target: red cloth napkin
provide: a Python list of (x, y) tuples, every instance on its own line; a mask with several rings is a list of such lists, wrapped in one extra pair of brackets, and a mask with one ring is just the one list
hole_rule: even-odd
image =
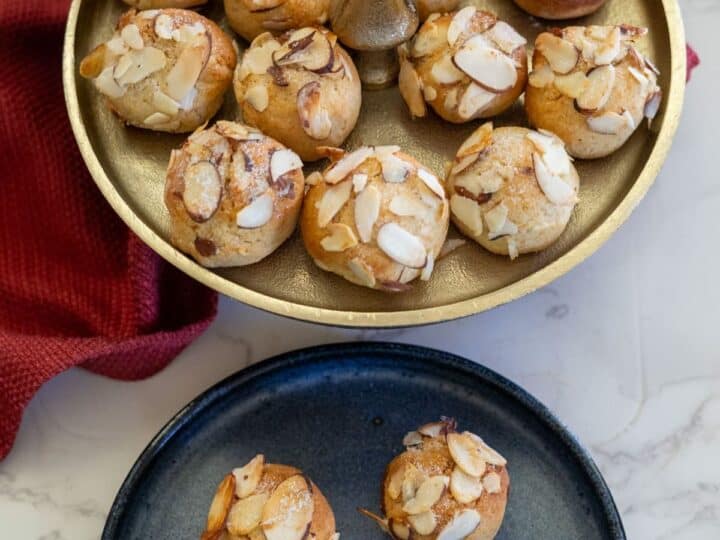
[(75, 364), (107, 376), (128, 380), (148, 377), (164, 367), (210, 324), (216, 313), (217, 295), (159, 258), (124, 226), (96, 189), (77, 150), (67, 118), (61, 82), (62, 41), (69, 0), (0, 0), (0, 219), (0, 460), (9, 453), (26, 405), (44, 382)]

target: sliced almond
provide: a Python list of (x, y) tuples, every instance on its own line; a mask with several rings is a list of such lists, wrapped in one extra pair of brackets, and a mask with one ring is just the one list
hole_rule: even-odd
[(272, 494), (264, 507), (262, 517), (262, 529), (268, 540), (301, 540), (306, 537), (312, 520), (314, 509), (314, 504), (309, 483), (301, 474), (290, 477), (281, 483)]
[(498, 452), (485, 443), (482, 438), (471, 432), (465, 432), (477, 443), (477, 449), (483, 459), (491, 465), (500, 466), (504, 466), (507, 464), (507, 460)]
[(298, 113), (303, 130), (307, 135), (316, 140), (322, 140), (327, 138), (330, 134), (332, 130), (332, 123), (327, 109), (322, 106), (321, 100), (320, 81), (311, 81), (303, 86), (298, 92), (296, 100)]
[(131, 55), (132, 64), (117, 82), (124, 86), (136, 83), (146, 78), (157, 71), (164, 68), (166, 63), (166, 58), (164, 52), (156, 48), (148, 46), (140, 50), (131, 51), (127, 54)]
[(482, 151), (490, 145), (492, 141), (492, 134), (494, 126), (492, 122), (485, 122), (472, 133), (462, 144), (459, 148), (456, 154), (456, 158), (462, 158), (471, 155), (475, 155)]
[(430, 278), (434, 269), (435, 261), (435, 257), (432, 253), (428, 253), (427, 260), (425, 266), (424, 266), (420, 275), (420, 279), (423, 281), (429, 281)]
[(331, 44), (324, 34), (311, 28), (303, 28), (293, 33), (287, 43), (273, 53), (273, 62), (278, 66), (299, 65), (310, 71), (321, 72), (329, 71), (334, 61), (334, 54)]
[(437, 176), (422, 168), (419, 168), (417, 172), (418, 178), (435, 194), (442, 199), (446, 198), (445, 197), (445, 191)]
[(137, 25), (133, 24), (129, 24), (122, 28), (120, 34), (124, 42), (131, 48), (136, 50), (140, 50), (144, 47), (144, 43), (138, 27)]
[(216, 123), (215, 127), (218, 133), (224, 137), (239, 141), (244, 141), (249, 139), (252, 134), (247, 128), (247, 127), (241, 124), (224, 120), (220, 120)]
[(468, 6), (455, 13), (448, 27), (447, 34), (447, 42), (451, 47), (455, 45), (461, 35), (465, 32), (469, 31), (471, 26), (472, 20), (477, 10), (474, 6)]
[(587, 75), (587, 88), (576, 100), (577, 108), (585, 112), (593, 112), (602, 108), (607, 102), (611, 94), (615, 82), (616, 72), (614, 65), (607, 65), (596, 68)]
[(348, 261), (348, 266), (358, 280), (364, 285), (368, 287), (375, 287), (376, 283), (376, 279), (371, 267), (358, 258)]
[(533, 157), (534, 171), (539, 185), (544, 194), (552, 203), (560, 205), (571, 203), (575, 201), (575, 190), (558, 176), (551, 173), (548, 169), (543, 159), (537, 153), (533, 153)]
[(482, 233), (483, 229), (482, 216), (479, 206), (475, 200), (455, 194), (450, 198), (450, 208), (453, 215), (457, 220), (468, 228), (473, 235), (478, 236)]
[(200, 21), (197, 21), (192, 24), (184, 24), (172, 31), (172, 38), (179, 43), (188, 44), (198, 44), (200, 40), (200, 37), (206, 35), (206, 29), (204, 24)]
[(550, 33), (545, 32), (539, 35), (536, 40), (535, 47), (546, 59), (555, 73), (566, 74), (573, 70), (577, 64), (580, 56), (579, 52), (572, 43)]
[(382, 174), (385, 181), (391, 183), (401, 183), (405, 181), (413, 170), (413, 165), (393, 154), (388, 153), (377, 157), (379, 157), (382, 169)]
[(166, 79), (168, 95), (178, 101), (183, 101), (194, 87), (204, 67), (207, 55), (207, 42), (202, 42), (197, 45), (186, 46), (180, 54), (176, 62), (168, 74)]
[(239, 227), (249, 229), (258, 228), (266, 224), (272, 216), (273, 212), (273, 197), (268, 193), (264, 193), (238, 212), (236, 218), (236, 222)]
[(119, 56), (124, 54), (128, 52), (129, 48), (124, 40), (120, 36), (116, 36), (111, 39), (104, 44), (110, 52), (114, 55)]
[(428, 85), (423, 87), (423, 95), (424, 99), (428, 102), (430, 102), (434, 101), (437, 97), (437, 90), (433, 87)]
[(403, 503), (406, 503), (414, 498), (419, 488), (429, 477), (412, 464), (406, 464), (403, 473), (403, 479), (401, 487), (401, 494)]
[(302, 161), (296, 153), (289, 149), (282, 149), (273, 152), (270, 162), (270, 175), (273, 183), (278, 182), (280, 178), (289, 172), (296, 170), (301, 169), (303, 165)]
[(132, 65), (133, 61), (132, 56), (128, 54), (123, 54), (119, 59), (115, 67), (113, 72), (113, 76), (117, 79), (121, 78), (127, 71)]
[(324, 193), (322, 198), (318, 204), (318, 226), (322, 228), (326, 227), (349, 199), (352, 187), (351, 181), (346, 181), (328, 188)]
[(398, 194), (391, 199), (389, 206), (389, 210), (396, 215), (401, 216), (406, 216), (422, 218), (428, 213), (428, 208), (418, 199), (405, 194)]
[(122, 97), (125, 93), (125, 89), (117, 83), (113, 75), (113, 67), (109, 66), (101, 71), (99, 75), (93, 81), (95, 86), (101, 93), (110, 98), (116, 99)]
[(427, 21), (416, 34), (410, 50), (411, 55), (415, 58), (419, 58), (431, 54), (445, 46), (447, 38), (447, 27), (443, 25), (428, 24)]
[(459, 468), (468, 475), (475, 477), (481, 477), (485, 471), (486, 463), (482, 458), (478, 451), (476, 442), (469, 436), (467, 432), (461, 433), (451, 433), (447, 435), (448, 449), (453, 459)]
[(408, 526), (402, 522), (391, 518), (390, 523), (390, 529), (393, 535), (400, 540), (409, 540), (411, 532)]
[(206, 527), (206, 533), (212, 533), (218, 531), (224, 528), (225, 524), (233, 499), (235, 488), (235, 480), (233, 474), (227, 474), (219, 485), (213, 499), (209, 510)]
[(342, 252), (358, 244), (358, 241), (352, 229), (347, 225), (343, 223), (329, 223), (327, 229), (329, 235), (324, 237), (320, 243), (324, 250), (328, 252)]
[(519, 252), (516, 240), (511, 237), (507, 237), (507, 244), (508, 254), (512, 261), (519, 256)]
[(458, 114), (464, 119), (469, 119), (482, 113), (497, 96), (497, 94), (488, 91), (476, 83), (471, 82), (466, 89), (458, 106)]
[(418, 117), (425, 117), (427, 110), (422, 90), (422, 82), (414, 67), (410, 61), (401, 56), (400, 63), (400, 69), (398, 79), (398, 84), (399, 90), (413, 118)]
[(416, 446), (421, 445), (423, 441), (422, 436), (419, 432), (415, 431), (411, 431), (406, 434), (402, 440), (402, 444), (407, 447), (412, 447)]
[(440, 436), (446, 428), (447, 424), (441, 421), (439, 422), (433, 422), (425, 424), (419, 427), (417, 431), (421, 434), (433, 438)]
[(460, 467), (456, 466), (453, 471), (450, 477), (450, 491), (455, 500), (462, 504), (472, 503), (480, 497), (483, 491), (483, 484), (480, 478), (468, 475)]
[(230, 533), (237, 536), (245, 535), (249, 533), (260, 525), (264, 506), (270, 496), (265, 493), (258, 494), (249, 496), (238, 501), (232, 506), (227, 519), (227, 528)]
[(207, 221), (215, 212), (219, 205), (222, 193), (222, 184), (220, 176), (215, 166), (208, 161), (200, 161), (187, 167), (183, 176), (184, 183), (183, 202), (191, 218), (197, 222)]
[(609, 111), (600, 115), (588, 117), (586, 121), (589, 128), (593, 131), (597, 133), (612, 135), (618, 134), (628, 126), (627, 118), (623, 114), (619, 114), (615, 112)]
[(417, 515), (429, 511), (435, 503), (439, 501), (448, 485), (449, 481), (448, 476), (437, 475), (428, 478), (420, 485), (414, 497), (403, 504), (403, 511), (411, 515)]
[(452, 84), (462, 80), (465, 78), (465, 74), (456, 67), (450, 54), (444, 54), (440, 59), (435, 62), (432, 66), (430, 74), (437, 83), (442, 84)]
[(437, 540), (462, 540), (468, 537), (480, 525), (481, 517), (479, 513), (473, 509), (465, 509), (456, 514), (445, 526), (437, 536)]
[(323, 182), (323, 178), (321, 173), (317, 171), (315, 171), (308, 175), (305, 180), (305, 184), (308, 186), (312, 186), (317, 185), (322, 182)]
[(154, 27), (155, 34), (162, 39), (172, 39), (172, 33), (174, 29), (174, 25), (173, 20), (168, 14), (162, 13), (155, 18)]
[(368, 175), (364, 173), (358, 173), (353, 175), (352, 180), (353, 186), (353, 190), (356, 194), (362, 192), (365, 188), (367, 184), (368, 179)]
[(262, 113), (267, 109), (269, 102), (269, 97), (267, 89), (265, 85), (260, 83), (251, 87), (246, 91), (243, 100), (248, 103), (258, 112)]
[(542, 133), (534, 131), (529, 131), (527, 137), (542, 156), (543, 161), (550, 173), (560, 176), (564, 176), (570, 172), (570, 158), (565, 150), (563, 142), (556, 136), (550, 132), (546, 132)]
[(511, 55), (517, 48), (526, 44), (527, 40), (522, 36), (512, 27), (508, 24), (502, 21), (497, 21), (494, 26), (483, 34), (492, 41), (505, 53)]
[(467, 242), (463, 239), (459, 238), (453, 239), (447, 239), (443, 245), (437, 259), (441, 259), (449, 255), (453, 252), (460, 247), (464, 246)]
[(488, 91), (500, 93), (511, 89), (517, 81), (517, 72), (513, 61), (506, 55), (496, 49), (487, 47), (487, 42), (481, 34), (468, 39), (456, 53), (453, 58), (455, 65)]
[(485, 213), (485, 222), (488, 227), (488, 237), (490, 241), (509, 234), (515, 234), (517, 231), (517, 227), (513, 222), (508, 219), (508, 209), (504, 203), (500, 203), (490, 210)]
[(264, 75), (273, 64), (272, 59), (273, 53), (281, 47), (281, 44), (274, 39), (271, 34), (263, 34), (254, 41), (250, 48), (245, 51), (238, 69), (238, 80), (243, 81), (248, 75)]
[(595, 64), (599, 66), (611, 64), (621, 52), (621, 32), (618, 26), (612, 28), (607, 36), (596, 50), (594, 58)]
[(369, 242), (372, 238), (373, 227), (378, 218), (382, 199), (380, 191), (374, 186), (370, 185), (361, 191), (357, 196), (355, 200), (354, 212), (355, 224), (361, 241), (365, 243)]
[(178, 113), (179, 105), (175, 100), (158, 90), (153, 93), (152, 106), (160, 112), (170, 116), (174, 116)]
[(143, 124), (147, 126), (157, 126), (165, 123), (171, 120), (170, 116), (160, 112), (155, 112), (150, 115), (143, 120)]
[(484, 476), (482, 480), (482, 484), (484, 488), (487, 492), (491, 494), (498, 493), (501, 491), (501, 478), (499, 474), (495, 472), (491, 472)]
[(586, 75), (581, 71), (577, 71), (566, 75), (559, 75), (554, 78), (554, 87), (566, 96), (574, 99), (583, 95), (587, 90), (590, 84)]
[(657, 114), (659, 110), (662, 99), (662, 92), (659, 88), (649, 96), (645, 104), (644, 109), (644, 116), (650, 120), (654, 119)]
[(328, 184), (336, 184), (347, 177), (352, 171), (363, 163), (367, 159), (373, 155), (374, 149), (370, 147), (362, 147), (352, 152), (346, 154), (332, 165), (324, 174), (325, 180)]
[(549, 64), (550, 63), (544, 63), (539, 67), (534, 69), (529, 75), (528, 82), (530, 86), (537, 88), (545, 88), (554, 82), (555, 74)]
[(234, 469), (232, 473), (234, 475), (236, 487), (235, 493), (238, 498), (242, 499), (249, 496), (254, 492), (262, 477), (265, 463), (264, 455), (258, 453), (252, 460), (242, 467)]
[(478, 159), (480, 153), (474, 153), (465, 156), (456, 160), (451, 169), (450, 172), (451, 175), (456, 175), (462, 172), (475, 163)]
[(628, 66), (628, 71), (633, 78), (638, 82), (643, 89), (648, 85), (649, 79), (637, 69), (632, 66)]
[(414, 515), (409, 515), (407, 519), (414, 531), (421, 535), (428, 535), (432, 533), (437, 526), (437, 519), (432, 511), (427, 511), (422, 513)]
[(382, 226), (378, 231), (377, 240), (378, 245), (382, 251), (395, 261), (403, 265), (413, 268), (421, 268), (425, 265), (427, 256), (426, 250), (421, 240), (416, 236), (406, 230), (398, 224), (390, 222)]

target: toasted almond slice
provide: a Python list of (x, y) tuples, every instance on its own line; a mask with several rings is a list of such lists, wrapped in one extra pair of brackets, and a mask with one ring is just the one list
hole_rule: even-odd
[(649, 79), (643, 74), (638, 70), (632, 66), (628, 66), (628, 71), (631, 75), (640, 85), (643, 89), (649, 84)]
[(207, 43), (202, 42), (198, 45), (190, 46), (186, 46), (180, 54), (175, 64), (167, 75), (167, 93), (174, 99), (182, 102), (194, 87), (204, 67), (205, 61), (207, 54)]
[(400, 69), (398, 79), (398, 84), (401, 95), (407, 105), (412, 117), (425, 117), (427, 110), (422, 90), (422, 82), (411, 62), (401, 55), (400, 60)]
[(397, 280), (399, 284), (405, 285), (417, 278), (420, 273), (420, 270), (406, 267), (403, 267), (401, 271)]
[(468, 6), (455, 13), (448, 27), (447, 34), (447, 39), (448, 43), (451, 47), (455, 45), (461, 35), (470, 29), (471, 22), (477, 10), (474, 6)]
[(420, 180), (435, 194), (442, 199), (446, 198), (445, 197), (445, 191), (443, 186), (435, 175), (426, 170), (422, 168), (418, 168), (417, 174)]
[(139, 50), (144, 47), (144, 43), (138, 27), (134, 24), (129, 24), (122, 28), (120, 34), (124, 42), (132, 49)]
[(512, 260), (516, 259), (519, 255), (519, 253), (516, 240), (511, 237), (507, 237), (507, 244), (508, 254), (511, 259)]
[(172, 19), (168, 14), (162, 13), (155, 18), (154, 27), (155, 34), (162, 39), (172, 39), (172, 33), (174, 29), (174, 24)]
[(200, 161), (187, 167), (183, 176), (184, 183), (183, 202), (191, 218), (197, 222), (207, 221), (215, 212), (219, 205), (222, 193), (222, 184), (220, 176), (214, 165), (208, 161)]
[(533, 157), (534, 171), (539, 185), (544, 194), (552, 203), (560, 205), (571, 203), (575, 201), (575, 193), (573, 188), (558, 176), (551, 173), (546, 166), (544, 160), (537, 153), (533, 153)]
[(226, 519), (232, 503), (235, 489), (235, 480), (233, 474), (227, 474), (219, 485), (213, 499), (209, 510), (206, 527), (206, 533), (212, 533), (221, 530), (225, 525)]
[(457, 219), (470, 230), (472, 234), (477, 236), (482, 234), (483, 229), (482, 216), (479, 205), (473, 200), (454, 193), (450, 200), (450, 208), (453, 215)]
[(248, 75), (262, 75), (266, 73), (269, 67), (273, 66), (272, 57), (273, 53), (281, 47), (281, 44), (274, 39), (270, 33), (260, 35), (254, 41), (250, 48), (246, 50), (242, 58), (237, 74), (238, 80), (243, 81)]
[(593, 112), (602, 108), (607, 102), (610, 96), (615, 82), (616, 74), (616, 68), (612, 65), (607, 65), (596, 68), (589, 73), (587, 79), (587, 88), (576, 100), (577, 108), (585, 112)]
[(273, 152), (270, 162), (270, 174), (272, 182), (276, 182), (284, 175), (289, 172), (302, 168), (303, 164), (302, 161), (296, 153), (289, 149), (283, 149)]
[(277, 66), (299, 65), (310, 71), (319, 72), (329, 72), (334, 62), (334, 54), (330, 42), (323, 33), (310, 28), (304, 28), (295, 32), (284, 46), (273, 53), (272, 59)]
[(447, 38), (447, 28), (444, 24), (443, 26), (425, 23), (416, 34), (410, 50), (412, 57), (419, 58), (433, 53), (441, 48), (445, 45)]
[(352, 152), (346, 154), (332, 165), (324, 174), (325, 180), (328, 184), (336, 184), (347, 177), (352, 171), (363, 163), (367, 159), (373, 155), (374, 149), (370, 147), (362, 147)]
[(114, 98), (114, 99), (122, 97), (125, 93), (125, 89), (117, 83), (113, 75), (113, 66), (108, 66), (107, 68), (103, 69), (97, 77), (93, 81), (95, 86), (101, 93), (110, 98)]
[(414, 515), (409, 515), (407, 519), (413, 529), (420, 535), (428, 535), (432, 533), (437, 526), (437, 521), (433, 511), (427, 511), (422, 513)]
[(483, 484), (480, 478), (468, 475), (460, 467), (456, 466), (453, 471), (450, 478), (450, 491), (455, 500), (462, 504), (472, 503), (480, 497), (483, 491)]
[(406, 194), (401, 193), (392, 198), (389, 205), (389, 210), (393, 213), (399, 216), (409, 216), (421, 218), (428, 214), (428, 208), (418, 199)]
[(462, 143), (457, 152), (456, 157), (459, 158), (463, 158), (470, 155), (475, 155), (489, 146), (492, 141), (492, 134), (494, 126), (492, 122), (486, 122), (478, 128)]
[(246, 126), (237, 123), (224, 120), (218, 120), (215, 126), (217, 132), (224, 137), (239, 141), (248, 140), (250, 133)]
[(288, 478), (279, 485), (272, 494), (264, 507), (262, 517), (262, 529), (268, 540), (301, 540), (306, 537), (312, 520), (314, 509), (314, 504), (309, 483), (302, 475), (296, 475)]
[(332, 130), (332, 122), (326, 108), (321, 105), (321, 86), (319, 81), (311, 81), (303, 86), (298, 92), (296, 99), (298, 113), (303, 130), (307, 135), (316, 140), (322, 140), (327, 138), (330, 134)]
[(409, 514), (414, 515), (429, 511), (435, 503), (439, 501), (449, 483), (449, 479), (447, 476), (437, 475), (428, 478), (420, 485), (414, 497), (403, 504), (403, 511)]
[(450, 54), (445, 54), (431, 66), (431, 75), (436, 82), (440, 84), (453, 84), (465, 78), (465, 74), (456, 67)]
[(622, 115), (625, 120), (627, 126), (632, 130), (636, 129), (636, 124), (634, 119), (632, 115), (628, 110), (624, 110), (622, 114)]
[(385, 153), (378, 156), (382, 169), (382, 174), (385, 181), (391, 183), (401, 183), (405, 181), (411, 173), (414, 165), (391, 153)]
[(393, 535), (400, 540), (409, 540), (411, 532), (408, 526), (402, 522), (395, 519), (390, 519), (390, 529)]
[(155, 112), (150, 115), (143, 120), (143, 124), (147, 126), (157, 126), (167, 122), (172, 119), (169, 115), (159, 112)]
[(433, 438), (440, 436), (443, 432), (447, 430), (448, 423), (442, 421), (438, 421), (425, 424), (419, 427), (417, 431), (423, 435)]
[(378, 231), (377, 240), (378, 245), (383, 252), (398, 263), (413, 268), (421, 268), (425, 265), (427, 257), (426, 250), (421, 240), (416, 236), (406, 230), (398, 224), (390, 222), (382, 226)]
[(502, 186), (505, 179), (511, 179), (513, 172), (502, 170), (499, 165), (495, 164), (492, 168), (484, 171), (480, 174), (468, 174), (458, 177), (455, 182), (455, 186), (466, 190), (476, 197), (480, 197), (482, 195), (496, 193)]
[(469, 119), (482, 113), (487, 107), (498, 95), (488, 91), (474, 82), (471, 82), (466, 89), (458, 106), (458, 114), (464, 119)]
[(400, 467), (395, 470), (393, 474), (389, 479), (386, 485), (387, 493), (393, 501), (394, 500), (398, 499), (402, 493), (402, 487), (405, 476), (405, 469), (402, 467)]
[(152, 106), (160, 112), (172, 117), (178, 113), (179, 105), (175, 100), (158, 90), (153, 93)]
[(565, 150), (563, 142), (555, 135), (550, 132), (543, 133), (532, 131), (528, 133), (527, 137), (542, 156), (542, 158), (550, 173), (560, 176), (568, 174), (570, 170), (570, 158)]
[(506, 54), (511, 55), (517, 48), (526, 44), (527, 40), (522, 36), (512, 27), (503, 21), (497, 21), (494, 26), (484, 33), (485, 36), (491, 40)]
[(481, 515), (474, 509), (465, 509), (456, 514), (447, 524), (437, 536), (437, 540), (462, 540), (468, 537), (479, 525), (481, 521)]
[(419, 432), (415, 431), (411, 431), (406, 434), (402, 440), (402, 444), (407, 447), (411, 447), (421, 445), (423, 441), (422, 436)]
[(329, 235), (324, 237), (321, 241), (321, 245), (326, 252), (342, 252), (358, 244), (358, 241), (352, 229), (347, 225), (343, 223), (329, 223), (327, 229)]
[(484, 488), (487, 492), (491, 494), (498, 493), (501, 491), (501, 478), (499, 474), (495, 472), (490, 472), (484, 476), (482, 480), (482, 484)]
[(544, 88), (552, 84), (555, 78), (555, 75), (549, 63), (543, 63), (540, 67), (536, 68), (530, 73), (528, 81), (529, 85), (536, 88)]
[(328, 188), (324, 193), (322, 198), (318, 204), (318, 227), (323, 228), (329, 223), (345, 204), (349, 200), (352, 184), (349, 180)]
[(404, 469), (403, 480), (401, 487), (401, 493), (403, 504), (414, 498), (420, 486), (427, 480), (428, 476), (425, 474), (412, 464), (406, 464)]
[(132, 66), (133, 60), (132, 56), (129, 54), (124, 54), (119, 58), (117, 63), (114, 69), (113, 74), (114, 78), (117, 79), (121, 78), (128, 70)]
[(426, 265), (424, 266), (420, 275), (420, 279), (423, 281), (429, 281), (430, 278), (434, 269), (435, 261), (435, 257), (432, 252), (428, 253)]
[(267, 109), (269, 102), (269, 97), (267, 89), (265, 85), (260, 83), (251, 87), (246, 91), (243, 99), (253, 107), (258, 112), (262, 113)]
[(105, 46), (109, 52), (110, 52), (114, 55), (119, 56), (124, 54), (128, 52), (129, 48), (125, 42), (121, 37), (116, 35), (116, 37), (114, 37), (105, 43)]
[(243, 208), (237, 213), (236, 222), (239, 227), (249, 229), (258, 228), (266, 224), (272, 216), (273, 212), (273, 197), (268, 193), (264, 193)]
[(481, 477), (485, 471), (486, 463), (481, 457), (478, 451), (476, 442), (468, 435), (468, 431), (461, 433), (451, 433), (447, 435), (448, 448), (451, 455), (456, 464), (467, 474), (474, 477)]
[(662, 99), (662, 91), (658, 89), (650, 95), (647, 100), (644, 107), (644, 116), (650, 120), (654, 119), (657, 114), (659, 110)]
[(323, 178), (321, 173), (317, 171), (315, 171), (308, 175), (305, 180), (305, 184), (308, 186), (312, 186), (317, 185), (322, 182), (323, 182)]
[(148, 46), (140, 50), (132, 51), (128, 53), (132, 58), (132, 64), (117, 82), (124, 86), (136, 83), (165, 67), (166, 61), (165, 54), (160, 50), (154, 47)]
[(264, 455), (258, 453), (252, 460), (242, 467), (234, 469), (232, 473), (235, 477), (236, 488), (235, 493), (238, 498), (242, 499), (249, 496), (254, 492), (262, 477), (263, 473), (265, 460)]
[(456, 163), (454, 163), (450, 171), (450, 175), (456, 175), (462, 172), (476, 162), (479, 156), (479, 153), (473, 153), (475, 154), (470, 154), (456, 160)]
[(194, 24), (184, 24), (172, 31), (172, 38), (179, 43), (188, 44), (198, 44), (200, 36), (206, 34), (206, 29), (203, 23), (197, 20)]
[(572, 43), (550, 33), (545, 32), (539, 35), (536, 40), (535, 47), (546, 59), (555, 73), (566, 74), (573, 70), (577, 64), (580, 55), (578, 51)]
[(359, 234), (361, 241), (365, 243), (370, 242), (374, 225), (379, 215), (382, 198), (380, 191), (374, 186), (370, 185), (361, 191), (356, 197), (354, 211), (355, 224)]
[(475, 81), (489, 91), (499, 93), (511, 89), (517, 81), (517, 73), (514, 63), (508, 56), (497, 50), (487, 46), (487, 40), (480, 34), (467, 40), (455, 54), (453, 58), (455, 65), (458, 67)]
[(595, 64), (601, 66), (611, 64), (621, 52), (621, 32), (618, 26), (612, 28), (607, 36), (596, 50), (594, 58)]
[(260, 525), (262, 518), (263, 508), (269, 497), (268, 493), (259, 493), (261, 494), (252, 495), (238, 501), (232, 506), (227, 519), (227, 529), (232, 535), (241, 536), (249, 533)]
[(517, 227), (513, 222), (508, 219), (508, 209), (503, 202), (486, 212), (484, 217), (489, 230), (488, 234), (488, 238), (492, 240), (508, 234), (515, 234), (517, 231)]
[(573, 99), (580, 97), (587, 91), (590, 83), (586, 75), (581, 71), (577, 71), (566, 75), (559, 75), (554, 78), (554, 84), (555, 88), (565, 95)]
[(353, 175), (352, 180), (353, 186), (353, 190), (356, 194), (362, 192), (365, 188), (367, 184), (368, 179), (368, 175), (364, 173), (358, 173)]
[(358, 258), (353, 258), (348, 263), (349, 268), (362, 284), (368, 287), (374, 287), (376, 284), (376, 280), (371, 267)]
[(627, 119), (623, 114), (609, 111), (600, 115), (588, 117), (586, 121), (589, 128), (593, 131), (597, 133), (612, 135), (618, 134), (629, 125)]
[(423, 95), (424, 99), (428, 102), (430, 102), (434, 101), (437, 97), (437, 90), (433, 87), (428, 85), (423, 87)]
[(500, 466), (504, 466), (507, 464), (507, 460), (498, 452), (485, 443), (482, 438), (475, 434), (470, 432), (465, 432), (477, 443), (477, 449), (483, 459), (491, 465)]

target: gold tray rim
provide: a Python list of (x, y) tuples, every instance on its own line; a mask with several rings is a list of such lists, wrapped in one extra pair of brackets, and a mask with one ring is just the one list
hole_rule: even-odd
[(75, 38), (79, 13), (83, 0), (72, 0), (68, 16), (64, 40), (62, 70), (64, 94), (71, 126), (83, 159), (93, 179), (107, 201), (129, 228), (164, 259), (190, 276), (218, 292), (254, 307), (276, 314), (304, 321), (347, 327), (386, 328), (423, 325), (448, 321), (480, 313), (522, 297), (546, 285), (570, 271), (600, 248), (628, 218), (655, 180), (666, 158), (678, 127), (684, 99), (686, 70), (685, 34), (678, 0), (661, 0), (669, 33), (671, 70), (666, 108), (659, 133), (646, 163), (634, 184), (612, 213), (591, 233), (569, 251), (548, 265), (520, 280), (500, 289), (477, 297), (446, 305), (410, 310), (382, 312), (355, 312), (315, 307), (274, 298), (239, 285), (203, 267), (176, 249), (136, 215), (115, 188), (94, 152), (82, 120), (77, 92), (75, 68)]

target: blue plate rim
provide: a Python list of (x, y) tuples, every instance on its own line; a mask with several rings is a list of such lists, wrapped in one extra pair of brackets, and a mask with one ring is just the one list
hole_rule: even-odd
[[(567, 448), (577, 461), (597, 495), (613, 540), (628, 540), (623, 523), (612, 494), (599, 469), (588, 451), (580, 442), (578, 438), (551, 410), (518, 384), (483, 365), (449, 352), (423, 346), (393, 342), (371, 341), (357, 341), (314, 346), (289, 351), (255, 363), (230, 375), (208, 388), (182, 408), (160, 429), (143, 450), (124, 479), (111, 507), (100, 540), (118, 540), (118, 530), (126, 507), (136, 486), (141, 482), (145, 471), (176, 433), (214, 402), (252, 379), (285, 369), (332, 362), (339, 357), (377, 355), (386, 355), (405, 358), (407, 366), (421, 368), (429, 362), (444, 368), (449, 368), (483, 381), (517, 401), (551, 431)], [(422, 360), (417, 360), (416, 356), (422, 356)]]

